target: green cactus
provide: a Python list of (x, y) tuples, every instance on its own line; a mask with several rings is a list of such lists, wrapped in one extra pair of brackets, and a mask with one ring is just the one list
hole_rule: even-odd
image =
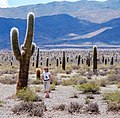
[(93, 49), (93, 72), (97, 72), (97, 46), (94, 46)]
[(63, 55), (62, 62), (62, 69), (65, 70), (65, 51), (63, 51)]
[(49, 64), (49, 58), (47, 58), (46, 61), (46, 65), (48, 68)]
[(59, 64), (59, 60), (57, 58), (56, 62), (56, 66), (60, 65)]
[(113, 65), (114, 61), (114, 58), (112, 56), (111, 59), (110, 65)]
[(88, 53), (87, 60), (86, 61), (86, 65), (90, 66), (90, 53)]
[(81, 56), (79, 54), (78, 59), (78, 67), (80, 64), (80, 60)]
[(25, 87), (27, 87), (28, 83), (28, 73), (29, 69), (30, 59), (34, 52), (36, 45), (35, 47), (35, 43), (32, 43), (33, 39), (34, 29), (34, 15), (33, 13), (29, 13), (28, 16), (27, 25), (26, 36), (24, 42), (24, 44), (20, 47), (23, 49), (20, 49), (18, 38), (19, 38), (18, 35), (18, 29), (16, 28), (12, 28), (11, 31), (11, 39), (12, 49), (14, 54), (16, 58), (19, 62), (20, 64), (19, 75), (17, 83), (17, 91), (24, 88)]
[(39, 49), (38, 47), (37, 51), (36, 64), (36, 68), (38, 68), (39, 64)]

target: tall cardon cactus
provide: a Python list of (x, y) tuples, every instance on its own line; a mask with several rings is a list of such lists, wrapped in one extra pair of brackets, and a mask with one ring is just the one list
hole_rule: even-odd
[(17, 60), (19, 61), (20, 65), (19, 72), (19, 76), (17, 82), (17, 91), (24, 88), (25, 87), (27, 87), (28, 83), (28, 73), (29, 69), (30, 59), (34, 52), (35, 48), (35, 43), (31, 43), (33, 42), (34, 26), (34, 15), (33, 13), (29, 13), (27, 19), (27, 27), (26, 34), (25, 38), (24, 43), (21, 47), (21, 50), (19, 44), (18, 29), (16, 28), (12, 28), (11, 31), (11, 35), (10, 33), (11, 39), (11, 43), (13, 52)]
[(94, 46), (93, 49), (93, 72), (95, 72), (96, 74), (97, 70), (97, 46)]
[(63, 51), (62, 64), (62, 69), (65, 70), (66, 61), (65, 58), (65, 51)]

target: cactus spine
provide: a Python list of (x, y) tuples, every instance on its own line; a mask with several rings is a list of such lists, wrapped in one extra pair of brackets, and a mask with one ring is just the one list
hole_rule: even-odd
[(62, 69), (65, 70), (65, 51), (63, 51), (63, 55), (62, 64)]
[(97, 72), (97, 46), (94, 46), (93, 49), (93, 72)]
[(31, 42), (33, 41), (33, 40), (34, 24), (34, 15), (33, 13), (29, 13), (28, 16), (27, 25), (26, 36), (24, 42), (24, 44), (20, 47), (22, 48), (20, 51), (20, 48), (18, 38), (18, 29), (16, 28), (12, 28), (11, 31), (11, 39), (12, 49), (16, 59), (18, 60), (20, 64), (19, 75), (17, 83), (17, 91), (24, 88), (25, 87), (27, 87), (28, 83), (28, 73), (29, 69), (30, 59), (34, 52), (35, 48), (35, 44)]

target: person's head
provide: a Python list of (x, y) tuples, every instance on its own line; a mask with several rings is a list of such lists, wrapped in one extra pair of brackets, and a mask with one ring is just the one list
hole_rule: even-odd
[(48, 72), (49, 71), (47, 67), (43, 69), (45, 70), (43, 71)]

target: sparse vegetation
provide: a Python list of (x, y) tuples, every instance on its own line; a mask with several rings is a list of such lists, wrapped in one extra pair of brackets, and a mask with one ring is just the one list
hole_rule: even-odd
[(118, 91), (114, 91), (116, 92), (105, 93), (104, 95), (104, 99), (109, 103), (120, 103), (120, 92)]
[(31, 116), (35, 116), (42, 117), (43, 116), (45, 111), (46, 111), (46, 106), (45, 108), (44, 102), (22, 102), (17, 105), (15, 105), (13, 109), (12, 108), (13, 113), (18, 114), (24, 114), (25, 113)]
[(0, 100), (0, 107), (2, 107), (5, 103), (3, 100)]
[(87, 112), (95, 113), (99, 113), (99, 108), (97, 103), (88, 103), (88, 105), (86, 109)]
[(42, 101), (42, 100), (34, 91), (29, 88), (25, 88), (20, 90), (19, 90), (16, 95), (18, 98), (24, 101), (28, 101), (26, 102), (31, 101), (33, 101), (31, 102), (36, 101)]
[(55, 90), (56, 87), (55, 84), (51, 84), (50, 86), (50, 90)]
[(95, 93), (93, 94), (99, 93), (100, 87), (94, 82), (88, 82), (86, 83), (77, 85), (76, 88), (81, 91), (83, 91), (83, 93)]

